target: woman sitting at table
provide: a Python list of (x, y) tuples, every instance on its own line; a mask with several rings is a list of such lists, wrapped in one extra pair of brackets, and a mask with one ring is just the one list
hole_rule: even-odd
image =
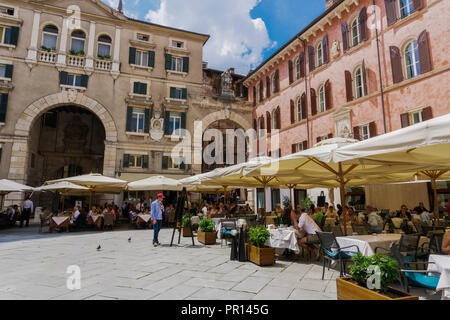
[(90, 217), (95, 214), (96, 214), (97, 211), (95, 206), (94, 205), (88, 213), (86, 217), (86, 222), (88, 222)]
[(336, 211), (333, 206), (329, 206), (329, 207), (326, 213), (325, 212), (325, 217), (327, 218), (331, 218), (338, 219), (339, 216), (338, 215)]
[(408, 211), (407, 206), (403, 204), (401, 207), (401, 210), (396, 215), (397, 218), (403, 218), (401, 219), (406, 220), (411, 221), (412, 219), (411, 215)]
[(281, 208), (281, 204), (279, 203), (276, 204), (275, 213), (277, 217), (281, 217), (283, 213), (283, 209)]
[(346, 217), (347, 224), (349, 221), (352, 224), (358, 223), (358, 217), (355, 213), (353, 209), (353, 207), (346, 207), (348, 206), (344, 207), (347, 208), (345, 217)]
[(444, 234), (442, 244), (442, 253), (448, 255), (450, 255), (450, 231), (448, 231)]

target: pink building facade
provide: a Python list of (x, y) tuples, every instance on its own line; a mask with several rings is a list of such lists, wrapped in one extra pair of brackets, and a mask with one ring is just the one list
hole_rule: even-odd
[[(247, 76), (244, 83), (249, 89), (249, 99), (255, 108), (253, 123), (254, 129), (280, 129), (280, 151), (282, 156), (308, 148), (324, 139), (334, 137), (351, 137), (362, 140), (449, 113), (450, 109), (449, 60), (447, 45), (449, 41), (449, 26), (447, 14), (450, 10), (450, 2), (441, 0), (351, 0), (327, 0), (325, 12)], [(272, 154), (269, 145), (266, 150), (258, 150), (259, 154)]]

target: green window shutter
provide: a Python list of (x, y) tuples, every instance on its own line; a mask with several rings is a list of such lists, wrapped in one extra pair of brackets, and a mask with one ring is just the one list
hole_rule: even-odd
[(140, 94), (146, 95), (147, 93), (147, 84), (145, 83), (140, 83)]
[(5, 68), (5, 77), (8, 78), (12, 79), (13, 71), (13, 65), (6, 65)]
[(149, 156), (147, 155), (143, 155), (142, 162), (143, 165), (141, 166), (145, 169), (148, 169), (149, 165)]
[(168, 168), (168, 156), (163, 156), (162, 159), (162, 168), (163, 170), (167, 170)]
[(183, 72), (188, 73), (189, 71), (189, 57), (183, 57)]
[(140, 82), (134, 82), (134, 84), (133, 93), (138, 94), (140, 93)]
[(68, 73), (64, 71), (62, 71), (62, 73), (61, 71), (59, 75), (60, 81), (60, 85), (67, 85), (68, 83)]
[(169, 111), (165, 111), (164, 122), (164, 134), (166, 135), (170, 135), (171, 133), (169, 131), (169, 127), (170, 113)]
[(123, 157), (123, 168), (127, 168), (129, 167), (130, 155), (128, 154), (124, 154)]
[(131, 132), (132, 126), (132, 118), (133, 108), (131, 107), (127, 107), (126, 125), (126, 130), (127, 132)]
[[(181, 129), (186, 129), (186, 112), (182, 112), (184, 113), (181, 113)], [(182, 135), (184, 136), (185, 134), (183, 131)]]
[(130, 47), (129, 50), (129, 64), (134, 64), (132, 65), (136, 64), (136, 48), (132, 47)]
[(5, 123), (6, 122), (6, 118), (8, 99), (8, 94), (6, 93), (0, 95), (0, 121), (1, 123)]
[(150, 125), (150, 109), (146, 108), (144, 111), (145, 116), (144, 123), (144, 133), (149, 133)]
[(167, 70), (171, 70), (172, 60), (172, 55), (168, 54), (165, 54), (165, 69)]
[(81, 78), (81, 86), (85, 88), (89, 87), (88, 86), (89, 75), (88, 77), (88, 75), (82, 75)]
[(153, 51), (149, 51), (148, 54), (148, 66), (154, 68), (155, 64), (155, 52)]
[(187, 100), (187, 88), (183, 88), (182, 91), (182, 99)]
[(176, 88), (172, 87), (170, 87), (170, 98), (176, 98)]
[(185, 161), (186, 161), (184, 157), (180, 157), (180, 168), (181, 170), (185, 170), (186, 168), (186, 166)]
[(20, 28), (18, 27), (11, 27), (11, 35), (10, 39), (9, 44), (17, 46), (18, 42)]

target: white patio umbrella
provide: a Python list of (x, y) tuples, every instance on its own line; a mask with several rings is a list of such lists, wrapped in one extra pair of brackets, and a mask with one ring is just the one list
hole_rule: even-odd
[(52, 184), (48, 185), (44, 185), (40, 187), (36, 188), (34, 188), (34, 191), (38, 192), (45, 191), (51, 191), (60, 192), (61, 194), (62, 210), (64, 210), (64, 195), (65, 193), (69, 193), (75, 191), (89, 191), (90, 189), (86, 187), (78, 185), (75, 184), (67, 181), (61, 181), (63, 182), (59, 182)]
[(32, 187), (18, 183), (17, 182), (6, 179), (1, 179), (0, 182), (0, 194), (1, 196), (0, 209), (2, 209), (4, 200), (6, 194), (13, 192), (33, 191), (32, 190), (34, 189)]
[(127, 184), (127, 190), (132, 191), (161, 191), (165, 190), (172, 191), (181, 191), (182, 187), (182, 184), (180, 184), (179, 180), (168, 178), (164, 176), (156, 176), (133, 182)]

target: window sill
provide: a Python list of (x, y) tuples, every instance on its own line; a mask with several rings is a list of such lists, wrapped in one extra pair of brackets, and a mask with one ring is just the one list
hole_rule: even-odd
[(6, 83), (4, 82), (8, 83), (12, 81), (12, 79), (11, 78), (1, 77), (0, 76), (0, 81)]
[(142, 66), (140, 65), (130, 64), (131, 68), (134, 70), (138, 69), (147, 70), (149, 72), (151, 72), (155, 69), (152, 67)]
[(145, 95), (133, 93), (131, 93), (128, 95), (132, 98), (139, 98), (147, 100), (151, 100), (152, 98), (152, 96), (150, 95)]
[(69, 90), (86, 91), (87, 89), (88, 88), (75, 86), (64, 85), (60, 85), (61, 88), (64, 89)]
[(8, 48), (10, 49), (14, 49), (17, 47), (14, 45), (2, 43), (0, 43), (0, 47)]
[(126, 131), (126, 135), (128, 136), (132, 136), (147, 137), (149, 136), (149, 133), (145, 133), (131, 132)]
[(185, 77), (189, 74), (185, 72), (181, 72), (172, 70), (166, 70), (167, 75), (173, 74), (174, 75), (180, 75), (184, 77)]
[(170, 102), (180, 104), (185, 104), (187, 103), (187, 99), (180, 99), (167, 97), (165, 98), (167, 102)]
[(134, 47), (148, 49), (154, 49), (156, 48), (156, 44), (152, 42), (148, 41), (138, 40), (130, 40), (129, 43)]
[(185, 56), (189, 56), (191, 53), (188, 49), (184, 48), (182, 48), (167, 46), (169, 47), (165, 47), (165, 51), (172, 54), (177, 55)]

